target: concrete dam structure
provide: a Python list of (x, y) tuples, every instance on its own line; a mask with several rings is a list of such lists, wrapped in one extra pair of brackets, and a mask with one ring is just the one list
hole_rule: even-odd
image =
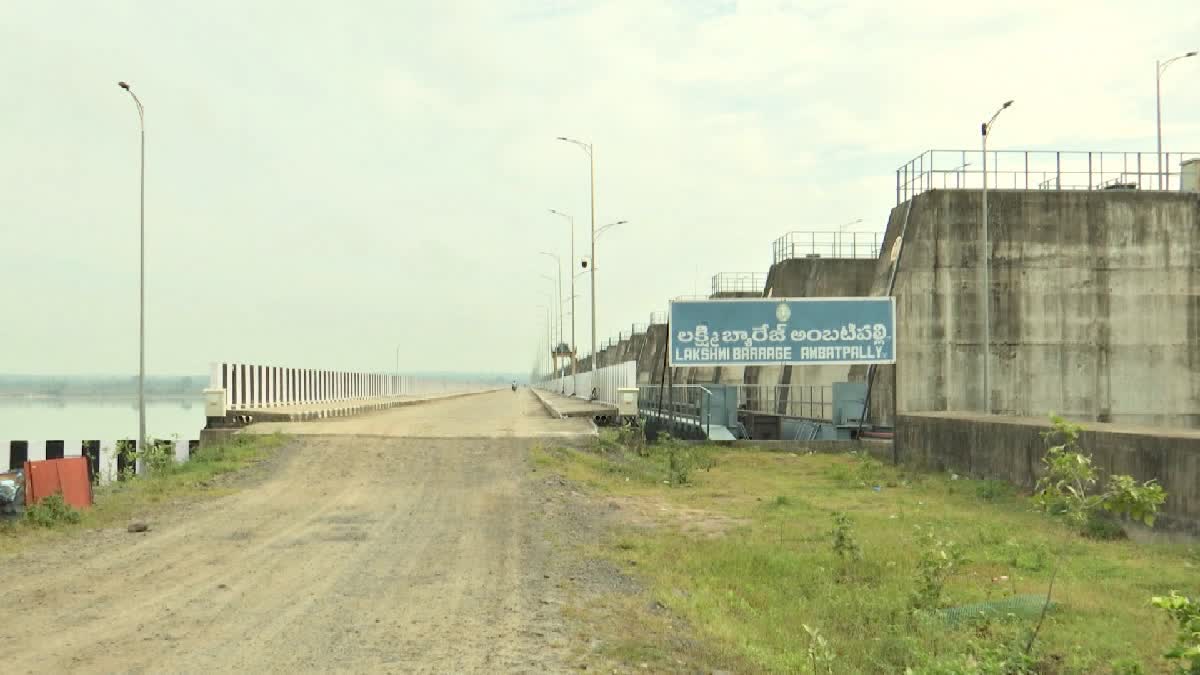
[[(1182, 428), (1200, 427), (1200, 194), (1126, 191), (995, 191), (989, 196), (991, 353), (992, 414), (1043, 417), (1051, 410), (1076, 420)], [(885, 255), (878, 261), (870, 294), (883, 296), (892, 267), (898, 260), (894, 294), (897, 299), (897, 365), (878, 369), (873, 417), (889, 422), (897, 411), (984, 411), (979, 224), (981, 193), (969, 190), (931, 190), (893, 209), (884, 241)], [(890, 253), (907, 216), (907, 232), (894, 260)]]
[[(861, 233), (789, 233), (776, 242), (773, 261), (759, 292), (741, 288), (740, 296), (791, 297), (895, 296), (896, 302), (896, 364), (883, 366), (809, 366), (715, 367), (662, 371), (666, 326), (652, 321), (645, 332), (609, 347), (636, 361), (639, 384), (739, 384), (739, 409), (753, 438), (792, 438), (797, 419), (830, 420), (832, 407), (823, 400), (834, 382), (871, 382), (866, 424), (895, 431), (891, 459), (976, 477), (1001, 478), (1030, 489), (1040, 473), (1045, 444), (1040, 435), (1051, 412), (1083, 424), (1100, 473), (1128, 473), (1138, 480), (1158, 480), (1168, 492), (1162, 522), (1200, 533), (1200, 193), (1199, 188), (1155, 190), (1147, 173), (1112, 187), (1089, 173), (1085, 187), (1065, 190), (1065, 171), (1047, 184), (1014, 172), (1028, 187), (988, 190), (988, 281), (985, 295), (981, 217), (983, 196), (980, 188), (926, 186), (910, 192), (911, 182), (904, 182), (903, 200), (892, 211), (883, 233), (864, 243)], [(984, 297), (990, 316), (990, 411), (984, 386)]]

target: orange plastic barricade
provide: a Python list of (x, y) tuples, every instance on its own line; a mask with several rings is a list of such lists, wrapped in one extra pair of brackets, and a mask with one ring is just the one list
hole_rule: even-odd
[(26, 481), (25, 502), (27, 506), (35, 504), (45, 497), (61, 492), (65, 502), (75, 508), (88, 508), (93, 502), (92, 490), (88, 475), (88, 461), (86, 457), (71, 457), (61, 459), (38, 461), (28, 461), (24, 464)]

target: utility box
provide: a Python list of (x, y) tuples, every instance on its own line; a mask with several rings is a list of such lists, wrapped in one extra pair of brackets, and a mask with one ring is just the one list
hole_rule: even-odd
[(206, 418), (222, 418), (226, 416), (226, 401), (225, 390), (220, 388), (206, 389), (203, 392)]
[(618, 388), (618, 414), (622, 417), (633, 417), (638, 415), (638, 403), (639, 393), (637, 388)]
[(1187, 160), (1181, 163), (1181, 192), (1200, 193), (1200, 158)]
[(864, 415), (867, 391), (867, 386), (865, 382), (834, 382), (832, 386), (833, 406), (832, 422), (836, 426), (857, 426)]

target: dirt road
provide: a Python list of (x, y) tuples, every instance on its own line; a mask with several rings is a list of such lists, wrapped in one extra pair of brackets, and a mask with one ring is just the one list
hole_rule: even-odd
[(251, 429), (266, 433), (278, 431), (289, 434), (314, 434), (363, 435), (402, 437), (506, 438), (547, 439), (571, 437), (592, 433), (592, 423), (581, 419), (558, 420), (550, 418), (531, 392), (522, 388), (516, 393), (506, 390), (494, 393), (455, 398), (433, 403), (397, 408), (361, 416), (334, 418), (308, 422), (255, 424)]
[(539, 482), (527, 459), (530, 437), (587, 432), (581, 423), (546, 418), (530, 393), (505, 391), (354, 418), (285, 426), (288, 432), (342, 433), (338, 436), (297, 436), (262, 477), (234, 495), (153, 515), (148, 534), (127, 534), (123, 529), (88, 533), (63, 544), (40, 548), (4, 564), (13, 570), (0, 586), (0, 670), (7, 672), (560, 672), (568, 669), (569, 640), (553, 585), (556, 570)]

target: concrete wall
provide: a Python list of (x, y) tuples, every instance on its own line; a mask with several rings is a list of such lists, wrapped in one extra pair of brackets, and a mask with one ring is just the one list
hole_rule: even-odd
[[(798, 258), (786, 260), (772, 266), (768, 274), (764, 296), (769, 297), (855, 297), (869, 295), (877, 261), (872, 259)], [(766, 366), (745, 368), (744, 382), (765, 385), (785, 385), (817, 387), (830, 385), (834, 382), (848, 380), (850, 370), (848, 366)], [(796, 388), (786, 390), (799, 396), (804, 395)], [(780, 400), (779, 412), (784, 412), (786, 403)]]
[(663, 364), (664, 352), (666, 348), (667, 328), (666, 324), (653, 324), (648, 327), (644, 340), (644, 344), (637, 358), (637, 369), (639, 384), (654, 384), (660, 382), (663, 372)]
[[(1042, 473), (1041, 461), (1047, 446), (1040, 434), (1050, 427), (1044, 419), (989, 416), (948, 413), (901, 413), (896, 420), (895, 450), (898, 461), (936, 470), (956, 472), (970, 477), (1003, 479), (1031, 490)], [(1128, 474), (1140, 481), (1156, 479), (1168, 494), (1162, 521), (1165, 526), (1200, 533), (1200, 431), (1179, 430), (1172, 433), (1150, 428), (1119, 427), (1112, 425), (1084, 423), (1085, 430), (1080, 435), (1080, 447), (1091, 455), (1104, 480), (1108, 474)]]
[[(1000, 191), (989, 192), (991, 248), (992, 396), (994, 413), (1040, 417), (1053, 410), (1073, 419), (1171, 427), (1200, 427), (1200, 196), (1195, 194), (1099, 191)], [(980, 192), (939, 190), (914, 197), (896, 288), (898, 329), (895, 403), (897, 411), (978, 410), (982, 407), (979, 236)], [(881, 259), (874, 289), (879, 295), (888, 264)], [(902, 219), (903, 205), (894, 210), (889, 236)]]

